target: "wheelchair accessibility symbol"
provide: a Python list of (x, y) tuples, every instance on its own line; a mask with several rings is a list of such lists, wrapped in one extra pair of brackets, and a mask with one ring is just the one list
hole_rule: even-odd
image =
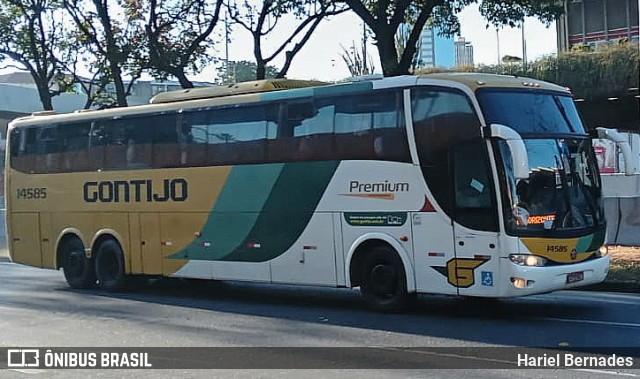
[(482, 271), (481, 274), (481, 281), (483, 286), (493, 286), (493, 273), (491, 272)]

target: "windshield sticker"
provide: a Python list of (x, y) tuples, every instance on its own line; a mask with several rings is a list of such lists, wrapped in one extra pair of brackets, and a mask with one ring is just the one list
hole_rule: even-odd
[(479, 193), (482, 193), (484, 189), (484, 185), (479, 181), (474, 178), (471, 182), (470, 185), (472, 187)]

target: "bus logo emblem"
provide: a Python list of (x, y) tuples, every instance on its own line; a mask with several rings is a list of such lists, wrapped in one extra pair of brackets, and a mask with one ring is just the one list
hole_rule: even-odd
[(446, 267), (436, 266), (430, 266), (435, 270), (447, 277), (448, 283), (459, 288), (467, 288), (472, 286), (475, 284), (474, 271), (476, 268), (484, 264), (487, 260), (483, 259), (463, 258), (453, 258), (447, 262)]
[(570, 258), (573, 260), (575, 260), (577, 257), (577, 253), (576, 249), (573, 249), (570, 254)]

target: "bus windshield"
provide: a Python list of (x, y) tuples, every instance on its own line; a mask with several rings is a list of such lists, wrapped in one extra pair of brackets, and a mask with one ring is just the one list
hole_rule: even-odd
[(548, 92), (543, 92), (503, 90), (486, 90), (478, 91), (478, 98), (487, 123), (497, 123), (509, 126), (522, 135), (541, 134), (586, 134), (576, 108), (571, 97), (563, 94)]
[(529, 179), (515, 180), (506, 142), (496, 141), (503, 164), (505, 195), (505, 216), (507, 231), (515, 235), (536, 235), (558, 231), (583, 231), (604, 226), (604, 219), (601, 201), (601, 187), (590, 139), (586, 135), (572, 100), (569, 96), (547, 93), (502, 91), (488, 91), (478, 95), (487, 123), (497, 123), (507, 125), (520, 133), (527, 149), (530, 171)]

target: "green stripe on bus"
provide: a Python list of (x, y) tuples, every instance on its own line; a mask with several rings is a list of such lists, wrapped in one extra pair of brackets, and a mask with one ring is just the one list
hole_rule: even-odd
[(587, 251), (594, 251), (600, 248), (604, 243), (606, 235), (606, 228), (603, 228), (592, 235), (592, 239), (591, 239), (589, 247), (588, 246)]
[(261, 101), (268, 101), (283, 100), (299, 98), (309, 98), (313, 96), (314, 92), (313, 88), (302, 88), (298, 89), (291, 90), (285, 91), (276, 91), (261, 93), (260, 98)]
[(184, 249), (175, 254), (170, 258), (181, 259), (218, 260), (236, 250), (252, 229), (272, 190), (285, 164), (266, 164), (259, 165), (235, 166), (230, 173), (211, 213), (201, 231), (201, 236), (192, 242)]
[(338, 165), (339, 161), (324, 161), (320, 162), (301, 162), (282, 164), (271, 164), (234, 167), (212, 212), (201, 231), (201, 236), (192, 241), (187, 247), (170, 257), (176, 259), (213, 260), (260, 262), (272, 259), (284, 253), (299, 237), (307, 225)]
[(578, 239), (576, 246), (576, 252), (581, 253), (586, 252), (591, 253), (599, 248), (603, 245), (605, 237), (606, 231), (605, 229), (601, 229), (601, 230), (589, 235), (584, 236)]
[[(319, 87), (313, 88), (314, 96), (320, 97), (329, 96), (342, 95), (346, 95), (356, 93), (360, 93), (370, 91), (374, 88), (372, 82), (357, 82), (355, 83), (347, 83), (339, 85)], [(375, 97), (375, 92), (370, 95)]]
[(338, 166), (339, 161), (320, 161), (318, 162), (299, 162), (286, 164), (253, 229), (236, 251), (223, 259), (228, 261), (263, 262), (276, 258), (288, 250), (304, 231)]

